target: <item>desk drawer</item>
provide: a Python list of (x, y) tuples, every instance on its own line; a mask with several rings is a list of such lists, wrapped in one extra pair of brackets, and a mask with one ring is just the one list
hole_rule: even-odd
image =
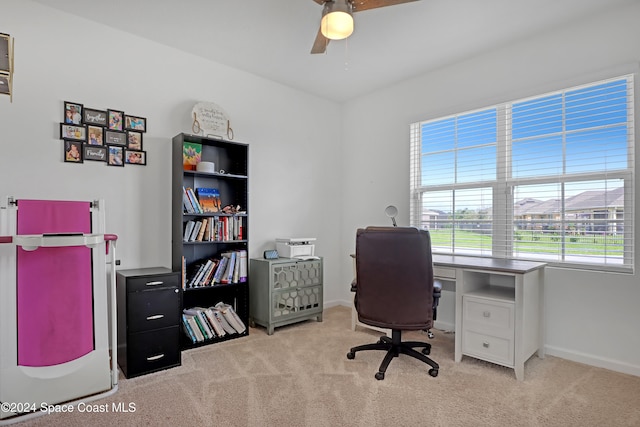
[(464, 330), (462, 340), (462, 353), (484, 360), (511, 367), (514, 365), (514, 340), (475, 332), (468, 330)]
[(130, 292), (141, 291), (166, 287), (174, 287), (178, 288), (181, 287), (180, 278), (180, 273), (168, 273), (170, 274), (147, 275), (127, 278), (127, 291)]
[(151, 330), (180, 324), (180, 297), (178, 288), (166, 288), (149, 291), (137, 292), (132, 292), (128, 294), (127, 310), (127, 327), (129, 332), (138, 332)]
[(455, 279), (456, 277), (456, 269), (443, 267), (434, 266), (434, 277), (436, 278)]
[(502, 337), (512, 339), (514, 335), (514, 304), (506, 302), (494, 301), (467, 295), (463, 295), (463, 319), (464, 329), (469, 329)]
[(180, 355), (180, 330), (178, 326), (153, 331), (134, 334), (129, 336), (129, 355), (126, 374), (128, 378), (147, 373), (180, 365), (181, 360)]

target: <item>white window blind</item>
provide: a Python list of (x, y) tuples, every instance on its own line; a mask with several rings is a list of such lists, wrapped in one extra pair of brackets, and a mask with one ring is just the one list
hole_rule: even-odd
[(633, 267), (634, 125), (634, 76), (630, 75), (526, 99), (412, 124), (410, 128), (411, 150), (410, 184), (412, 225), (430, 230), (434, 252), (535, 260), (591, 268), (628, 271)]

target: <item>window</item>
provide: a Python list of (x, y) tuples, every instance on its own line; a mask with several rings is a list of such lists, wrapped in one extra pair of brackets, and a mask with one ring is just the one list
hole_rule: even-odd
[(544, 261), (556, 264), (611, 270), (630, 271), (633, 266), (634, 124), (633, 75), (623, 77), (423, 122), (411, 124), (411, 225), (430, 230), (434, 252)]

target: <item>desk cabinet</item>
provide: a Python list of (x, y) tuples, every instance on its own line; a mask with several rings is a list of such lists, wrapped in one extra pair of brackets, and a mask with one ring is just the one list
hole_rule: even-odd
[(250, 312), (250, 325), (258, 324), (267, 328), (267, 334), (272, 335), (275, 327), (282, 326), (310, 319), (322, 321), (323, 307), (323, 264), (322, 259), (304, 260), (285, 258), (270, 260), (256, 258), (250, 260), (250, 273), (251, 279), (249, 288)]
[(116, 279), (117, 291), (118, 343), (118, 363), (125, 377), (129, 378), (181, 365), (180, 338), (180, 308), (181, 304), (180, 285), (180, 273), (163, 268), (144, 268), (146, 269), (118, 270)]
[(542, 313), (544, 263), (487, 258), (434, 255), (434, 265), (447, 268), (455, 267), (456, 306), (455, 335), (455, 361), (459, 363), (464, 355), (502, 365), (514, 369), (516, 378), (520, 380), (524, 380), (524, 364), (536, 351), (539, 357), (544, 357)]
[(488, 361), (509, 366), (514, 366), (515, 334), (515, 299), (513, 293), (507, 288), (497, 288), (463, 294), (463, 312), (462, 353)]

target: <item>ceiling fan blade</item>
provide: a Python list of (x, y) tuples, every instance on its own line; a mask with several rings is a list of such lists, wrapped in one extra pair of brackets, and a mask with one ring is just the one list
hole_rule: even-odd
[(311, 54), (315, 54), (324, 53), (326, 50), (327, 45), (329, 44), (330, 40), (325, 37), (324, 36), (321, 32), (321, 30), (319, 29), (315, 40), (313, 46), (311, 50)]
[[(377, 8), (396, 5), (404, 3), (412, 2), (418, 0), (352, 0), (353, 7), (353, 11), (356, 12)], [(315, 0), (313, 1), (319, 2)]]

